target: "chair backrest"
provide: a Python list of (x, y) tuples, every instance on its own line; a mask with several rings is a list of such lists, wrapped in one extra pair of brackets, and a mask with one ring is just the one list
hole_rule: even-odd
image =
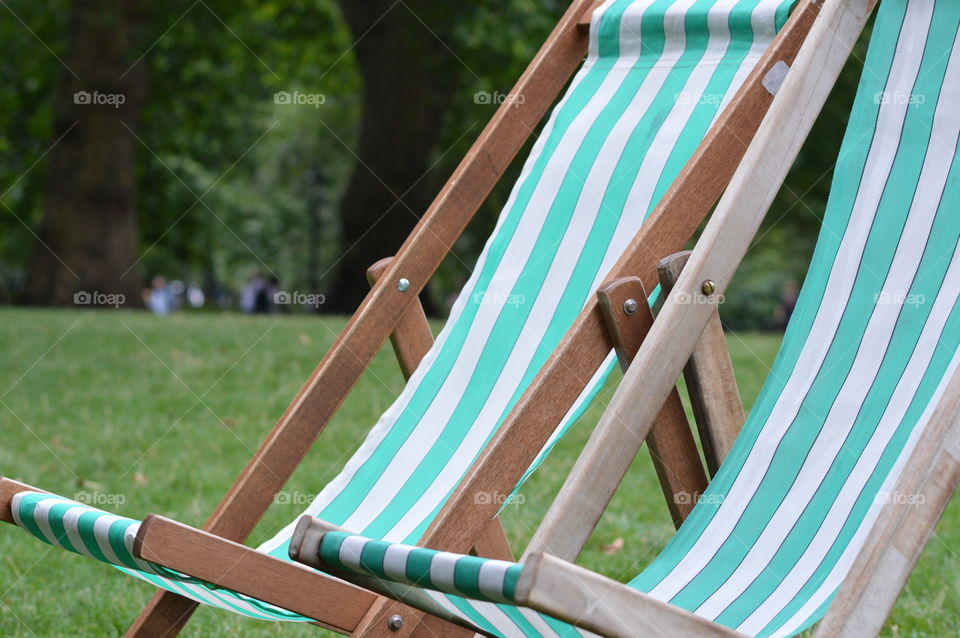
[(834, 176), (831, 196), (814, 257), (776, 363), (729, 457), (690, 517), (659, 558), (631, 584), (650, 594), (750, 635), (792, 635), (820, 619), (886, 501), (910, 497), (890, 492), (960, 360), (960, 254), (960, 164), (956, 152), (960, 133), (960, 4), (952, 0), (883, 0), (875, 27), (867, 61)]
[[(306, 512), (356, 532), (393, 541), (416, 541), (579, 314), (584, 305), (699, 144), (724, 105), (732, 98), (782, 25), (796, 0), (609, 0), (594, 14), (588, 59), (541, 132), (493, 232), (442, 333), (405, 388), (342, 471), (319, 495)], [(200, 602), (258, 618), (299, 621), (310, 620), (259, 601), (164, 571), (155, 574), (132, 561), (132, 540), (140, 523), (81, 506), (32, 496), (22, 500), (23, 527), (44, 540), (104, 559), (127, 573)], [(559, 437), (586, 406), (614, 365), (611, 355), (556, 430)], [(50, 530), (44, 514), (54, 511), (53, 524), (86, 516), (84, 537), (74, 547)], [(293, 523), (259, 548), (285, 560)], [(113, 552), (101, 549), (113, 542)]]
[[(609, 0), (594, 14), (589, 57), (540, 134), (496, 226), (437, 341), (403, 391), (340, 474), (320, 494), (306, 512), (356, 532), (393, 541), (416, 541), (561, 339), (658, 200), (686, 162), (726, 102), (731, 98), (784, 22), (793, 0)], [(609, 358), (557, 431), (562, 432), (586, 406), (612, 367)], [(287, 528), (261, 548), (282, 556), (292, 529)]]

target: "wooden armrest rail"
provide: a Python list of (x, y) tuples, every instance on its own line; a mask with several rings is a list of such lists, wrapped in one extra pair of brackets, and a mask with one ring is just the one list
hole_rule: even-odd
[[(714, 310), (684, 369), (684, 376), (710, 475), (714, 476), (727, 455), (742, 427), (745, 416), (719, 313)], [(664, 295), (669, 294), (690, 257), (691, 251), (682, 251), (668, 257), (658, 264), (658, 272)], [(704, 301), (714, 293), (704, 292)]]
[[(215, 585), (280, 606), (291, 611), (317, 620), (317, 624), (342, 633), (351, 633), (377, 598), (375, 594), (355, 586), (347, 584), (297, 563), (273, 557), (242, 545), (157, 515), (149, 515), (142, 523), (134, 544), (133, 552), (135, 556)], [(337, 620), (335, 624), (329, 620), (335, 615)]]
[(547, 554), (533, 554), (525, 564), (516, 587), (516, 602), (585, 629), (612, 638), (635, 638), (639, 636), (682, 636), (686, 638), (743, 638), (743, 634), (651, 597), (635, 589), (586, 569)]

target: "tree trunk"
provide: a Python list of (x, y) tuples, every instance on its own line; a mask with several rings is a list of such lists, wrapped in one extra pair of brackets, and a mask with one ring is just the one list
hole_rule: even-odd
[(53, 140), (61, 139), (51, 148), (43, 217), (28, 273), (25, 301), (34, 305), (60, 305), (79, 304), (95, 303), (105, 295), (124, 295), (126, 303), (140, 305), (141, 281), (136, 267), (138, 239), (136, 221), (134, 171), (135, 132), (146, 91), (146, 73), (143, 61), (130, 68), (139, 53), (145, 19), (142, 1), (74, 0), (68, 28), (68, 48), (56, 103)]
[(454, 21), (470, 11), (467, 6), (458, 10), (447, 0), (427, 0), (395, 4), (380, 0), (338, 0), (345, 18), (357, 42), (354, 50), (364, 82), (363, 109), (357, 162), (341, 204), (342, 230), (340, 248), (342, 256), (324, 311), (352, 313), (368, 292), (365, 269), (379, 259), (395, 254), (431, 201), (431, 182), (427, 178), (441, 132), (442, 117), (459, 84), (460, 64), (442, 41)]

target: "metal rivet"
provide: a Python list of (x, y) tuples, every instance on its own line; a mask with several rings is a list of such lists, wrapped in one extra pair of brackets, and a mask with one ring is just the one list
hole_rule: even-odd
[(703, 294), (708, 295), (712, 295), (716, 290), (716, 285), (714, 281), (710, 280), (705, 280), (701, 286), (701, 290)]
[(626, 315), (632, 316), (636, 314), (639, 308), (638, 302), (634, 299), (628, 299), (624, 302), (623, 309)]
[(398, 631), (403, 628), (404, 622), (402, 616), (398, 614), (394, 614), (388, 618), (387, 622), (387, 626), (390, 631)]
[(410, 285), (410, 281), (405, 278), (401, 278), (398, 282), (398, 290), (401, 292), (405, 292), (409, 289)]

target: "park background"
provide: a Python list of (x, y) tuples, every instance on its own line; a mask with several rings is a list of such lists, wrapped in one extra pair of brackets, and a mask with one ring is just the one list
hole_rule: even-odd
[[(0, 0), (0, 306), (0, 434), (0, 473), (64, 494), (113, 498), (103, 507), (136, 518), (153, 511), (200, 526), (368, 290), (363, 271), (372, 263), (395, 252), (546, 37), (567, 3), (551, 0), (229, 0), (150, 2), (90, 0)], [(818, 232), (833, 169), (865, 51), (864, 35), (720, 308), (746, 408), (752, 404), (778, 348), (783, 291), (802, 279)], [(50, 551), (26, 535), (4, 528), (0, 534), (0, 635), (120, 635), (152, 591), (86, 559)], [(258, 544), (300, 511), (318, 488), (335, 475), (404, 383), (391, 352), (383, 350), (326, 432), (322, 449), (310, 455), (249, 541)], [(648, 563), (673, 533), (652, 467), (643, 451), (583, 555), (582, 564), (624, 581)], [(959, 634), (960, 513), (953, 506), (884, 630), (887, 636)], [(503, 516), (514, 547), (526, 544), (615, 386), (616, 378)], [(527, 144), (422, 296), (436, 329), (473, 265), (521, 167)], [(236, 313), (243, 287), (253, 271), (324, 303), (275, 307), (272, 314), (250, 318)], [(275, 627), (205, 610), (193, 620), (184, 636), (318, 635), (314, 628)], [(143, 309), (143, 291), (157, 275), (202, 289), (205, 303), (159, 318)], [(77, 303), (77, 293), (123, 295), (124, 304), (96, 303)]]
[[(202, 288), (208, 309), (235, 308), (241, 289), (253, 271), (277, 282), (279, 290), (316, 296), (322, 313), (350, 314), (366, 294), (365, 268), (395, 252), (540, 46), (566, 5), (558, 0), (474, 0), (465, 4), (432, 0), (343, 0), (128, 2), (48, 0), (43, 2), (9, 1), (0, 10), (0, 269), (0, 303), (71, 306), (76, 293), (122, 294), (126, 306), (142, 305), (142, 292), (156, 275)], [(731, 329), (778, 328), (775, 314), (784, 288), (803, 277), (829, 191), (830, 177), (863, 58), (863, 45), (852, 59), (726, 299), (723, 318)], [(526, 149), (503, 178), (429, 285), (423, 301), (431, 315), (443, 316), (470, 271), (519, 171)]]

